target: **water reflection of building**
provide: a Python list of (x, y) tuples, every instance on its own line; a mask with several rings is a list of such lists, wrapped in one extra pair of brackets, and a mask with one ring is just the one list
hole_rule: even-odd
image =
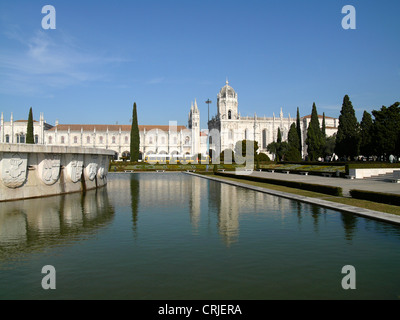
[(198, 179), (190, 179), (189, 190), (189, 199), (190, 219), (191, 223), (194, 229), (198, 230), (200, 222), (201, 214), (201, 204), (207, 194), (207, 189), (205, 184), (199, 183)]
[(279, 213), (278, 217), (284, 221), (286, 212), (292, 212), (287, 200), (258, 192), (196, 177), (192, 177), (182, 173), (135, 173), (133, 174), (111, 174), (109, 178), (107, 188), (113, 195), (114, 206), (132, 207), (132, 214), (133, 230), (137, 232), (137, 224), (140, 219), (139, 208), (158, 208), (162, 210), (179, 207), (188, 207), (190, 219), (194, 232), (198, 233), (201, 226), (201, 218), (205, 219), (205, 224), (209, 223), (210, 219), (216, 218), (216, 224), (218, 231), (226, 245), (230, 245), (238, 240), (240, 225), (240, 215), (255, 214), (260, 212), (265, 213), (266, 208), (272, 208)]
[(84, 194), (78, 193), (43, 198), (9, 202), (4, 202), (0, 204), (0, 246), (8, 249), (1, 252), (1, 258), (8, 259), (10, 254), (33, 250), (40, 250), (54, 244), (58, 245), (80, 237), (84, 234), (108, 223), (112, 220), (114, 213), (114, 209), (109, 203), (106, 187), (101, 189), (89, 191)]
[(167, 208), (186, 203), (188, 200), (189, 180), (186, 175), (182, 174), (172, 173), (164, 172), (166, 173), (146, 173), (124, 174), (111, 174), (108, 180), (107, 190), (113, 194), (113, 204), (120, 206), (131, 206), (132, 196), (131, 192), (127, 191), (131, 189), (131, 179), (137, 180), (139, 184), (136, 189), (140, 190), (139, 203), (145, 206), (155, 206)]
[(293, 202), (283, 198), (243, 188), (238, 187), (223, 183), (210, 181), (209, 205), (211, 210), (216, 210), (218, 217), (218, 230), (223, 240), (228, 246), (238, 241), (240, 226), (240, 220), (245, 220), (247, 215), (255, 216), (259, 214), (268, 215), (273, 219), (279, 219), (283, 227), (287, 221), (291, 221), (292, 216), (295, 212), (292, 207)]
[[(136, 235), (141, 210), (145, 211), (154, 209), (161, 210), (187, 210), (194, 233), (197, 234), (211, 225), (216, 226), (223, 242), (228, 246), (238, 241), (240, 232), (240, 225), (255, 220), (251, 219), (258, 215), (278, 221), (285, 232), (294, 228), (302, 228), (303, 221), (307, 223), (310, 218), (315, 232), (319, 231), (317, 226), (323, 221), (322, 217), (326, 214), (326, 209), (319, 208), (311, 205), (251, 190), (180, 173), (136, 173), (132, 174), (111, 174), (109, 178), (107, 188), (113, 195), (113, 205), (120, 207), (125, 207), (132, 212), (133, 229)], [(297, 223), (292, 222), (295, 215)]]

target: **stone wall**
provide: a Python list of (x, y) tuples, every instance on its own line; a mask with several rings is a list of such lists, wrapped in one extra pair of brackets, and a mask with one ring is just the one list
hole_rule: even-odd
[(113, 157), (115, 151), (91, 148), (35, 145), (23, 144), (0, 144), (0, 201), (4, 201), (49, 196), (53, 195), (76, 192), (80, 192), (105, 186), (107, 182), (107, 177), (109, 160)]
[(369, 177), (392, 173), (396, 170), (398, 170), (398, 168), (361, 168), (351, 169), (350, 167), (349, 172), (349, 176), (353, 176), (357, 179), (369, 178)]

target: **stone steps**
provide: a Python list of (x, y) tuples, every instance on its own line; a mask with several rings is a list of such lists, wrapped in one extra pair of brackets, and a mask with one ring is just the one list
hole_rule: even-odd
[(396, 179), (394, 175), (394, 173), (389, 173), (385, 174), (383, 174), (372, 176), (367, 178), (363, 178), (366, 180), (381, 181), (389, 182), (393, 182)]

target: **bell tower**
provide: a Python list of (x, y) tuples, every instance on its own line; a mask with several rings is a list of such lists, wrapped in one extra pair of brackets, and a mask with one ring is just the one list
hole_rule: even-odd
[(198, 108), (196, 98), (193, 106), (193, 102), (189, 113), (188, 126), (188, 128), (191, 129), (191, 133), (192, 135), (191, 139), (192, 143), (192, 155), (197, 154), (201, 152), (200, 145), (200, 114)]
[(237, 94), (234, 90), (229, 84), (228, 80), (226, 80), (226, 85), (222, 88), (217, 96), (217, 102), (218, 116), (220, 120), (234, 120), (239, 119), (238, 114), (238, 98)]

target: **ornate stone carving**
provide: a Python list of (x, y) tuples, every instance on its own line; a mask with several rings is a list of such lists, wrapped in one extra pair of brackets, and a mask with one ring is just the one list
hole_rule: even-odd
[(88, 164), (85, 170), (86, 170), (86, 173), (89, 180), (92, 181), (95, 179), (97, 173), (98, 165), (98, 164), (93, 162)]
[(100, 179), (104, 179), (106, 175), (107, 174), (105, 165), (106, 161), (106, 157), (101, 157), (100, 165), (98, 170), (97, 174)]
[(99, 165), (98, 164), (98, 157), (96, 156), (91, 156), (89, 162), (86, 166), (85, 171), (85, 176), (91, 181), (93, 181), (95, 178), (96, 177)]
[(75, 183), (81, 180), (81, 178), (83, 170), (83, 161), (82, 156), (74, 156), (70, 161), (66, 168), (67, 175), (71, 181)]
[(10, 188), (17, 188), (23, 185), (26, 179), (27, 175), (27, 167), (28, 159), (26, 153), (17, 153), (9, 154), (5, 153), (3, 158), (1, 162), (2, 166), (1, 172), (2, 176), (2, 181), (4, 185)]
[(46, 158), (41, 161), (39, 165), (39, 174), (41, 179), (45, 184), (50, 185), (54, 184), (59, 178), (60, 172), (61, 159), (60, 155), (52, 154), (54, 155), (46, 155)]

